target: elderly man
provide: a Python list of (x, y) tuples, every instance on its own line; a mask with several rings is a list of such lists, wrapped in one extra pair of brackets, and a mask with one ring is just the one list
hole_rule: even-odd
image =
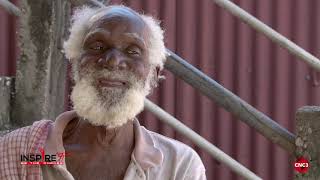
[[(36, 122), (31, 126), (19, 129), (2, 138), (0, 148), (0, 179), (73, 179), (106, 179), (110, 180), (127, 179), (148, 179), (152, 180), (187, 179), (193, 180), (200, 179), (205, 179), (205, 169), (198, 155), (189, 147), (177, 141), (147, 130), (141, 126), (135, 116), (142, 111), (145, 98), (157, 84), (165, 59), (165, 49), (163, 41), (163, 33), (157, 21), (150, 17), (139, 14), (128, 7), (120, 6), (109, 6), (104, 8), (96, 9), (85, 7), (76, 11), (73, 17), (69, 38), (64, 45), (65, 54), (72, 64), (75, 84), (71, 96), (74, 107), (74, 111), (65, 112), (56, 118), (55, 122), (44, 120)], [(57, 160), (51, 155), (68, 153), (62, 164), (48, 165), (20, 165), (23, 158), (31, 158), (30, 154), (40, 154), (44, 155), (39, 158), (47, 163), (51, 156), (51, 162)]]

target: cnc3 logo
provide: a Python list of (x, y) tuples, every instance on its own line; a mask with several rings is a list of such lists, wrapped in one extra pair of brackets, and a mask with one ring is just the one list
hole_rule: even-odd
[(308, 172), (308, 170), (310, 167), (309, 161), (305, 158), (304, 157), (301, 157), (297, 158), (294, 164), (294, 167), (297, 172), (302, 173), (303, 173), (303, 174)]

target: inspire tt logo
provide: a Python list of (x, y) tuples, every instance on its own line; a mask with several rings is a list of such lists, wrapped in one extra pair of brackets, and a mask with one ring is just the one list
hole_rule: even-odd
[(20, 155), (21, 164), (24, 165), (62, 165), (63, 163), (64, 158), (70, 154), (64, 153), (50, 154), (46, 154), (44, 149), (43, 148), (39, 148), (39, 150), (40, 154), (36, 154)]

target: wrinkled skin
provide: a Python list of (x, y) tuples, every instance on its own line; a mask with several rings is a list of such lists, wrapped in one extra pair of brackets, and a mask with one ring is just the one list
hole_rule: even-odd
[[(86, 76), (88, 67), (93, 68), (97, 71), (107, 69), (111, 71), (118, 70), (130, 71), (136, 75), (140, 80), (145, 80), (148, 74), (150, 69), (147, 58), (148, 52), (146, 46), (147, 31), (143, 20), (138, 16), (129, 10), (122, 8), (113, 8), (105, 11), (103, 16), (96, 21), (85, 38), (83, 51), (81, 55), (79, 72), (80, 78)], [(67, 168), (76, 179), (107, 179), (114, 180), (123, 179), (124, 176), (131, 159), (131, 154), (134, 148), (134, 136), (133, 123), (130, 121), (123, 126), (112, 129), (108, 129), (102, 126), (94, 126), (82, 119), (73, 119), (67, 126), (63, 135), (63, 139), (65, 150), (71, 155), (66, 157), (66, 164)], [(94, 85), (103, 97), (104, 88), (111, 89), (113, 88), (124, 91), (129, 85), (125, 82), (107, 79), (95, 79)]]

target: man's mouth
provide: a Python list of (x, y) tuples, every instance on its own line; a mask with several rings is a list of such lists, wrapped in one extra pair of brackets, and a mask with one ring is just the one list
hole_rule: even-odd
[(98, 78), (97, 80), (99, 88), (100, 87), (104, 87), (119, 88), (124, 88), (128, 86), (128, 83), (124, 81), (115, 79), (103, 78)]

